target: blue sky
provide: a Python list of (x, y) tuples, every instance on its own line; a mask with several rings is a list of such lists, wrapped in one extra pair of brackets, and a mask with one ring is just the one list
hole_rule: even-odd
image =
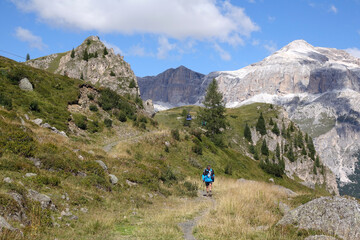
[(235, 70), (260, 60), (296, 39), (303, 39), (315, 46), (346, 49), (352, 54), (360, 58), (360, 0), (230, 0), (226, 1), (218, 0), (52, 0), (0, 0), (1, 37), (0, 42), (0, 54), (18, 61), (25, 60), (8, 53), (24, 57), (29, 53), (32, 59), (53, 53), (68, 51), (82, 43), (85, 38), (91, 35), (97, 35), (110, 46), (120, 53), (131, 66), (137, 76), (155, 75), (169, 68), (175, 68), (181, 65), (205, 74), (220, 70)]

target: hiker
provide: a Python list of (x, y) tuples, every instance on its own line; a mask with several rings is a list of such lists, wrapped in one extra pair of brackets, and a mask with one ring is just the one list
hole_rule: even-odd
[(212, 196), (212, 184), (214, 181), (214, 179), (215, 175), (213, 170), (209, 164), (205, 170), (204, 168), (204, 171), (202, 175), (202, 179), (204, 183), (205, 181), (207, 196)]

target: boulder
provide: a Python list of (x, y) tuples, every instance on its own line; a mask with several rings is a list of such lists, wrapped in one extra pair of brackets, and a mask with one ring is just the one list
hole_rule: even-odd
[(28, 191), (28, 198), (32, 200), (40, 203), (42, 208), (52, 207), (52, 202), (50, 197), (44, 194), (42, 194), (34, 190), (30, 189)]
[(355, 239), (360, 239), (360, 205), (357, 201), (336, 196), (334, 197), (323, 197), (313, 200), (290, 211), (278, 222), (278, 225), (293, 225), (296, 227), (303, 229), (313, 229), (322, 231), (331, 235), (335, 234), (344, 239), (350, 240)]
[(19, 85), (20, 89), (26, 91), (33, 91), (33, 87), (29, 80), (27, 78), (23, 78), (20, 82)]
[(38, 118), (39, 119), (32, 120), (32, 122), (40, 126), (43, 121), (42, 119)]
[(34, 177), (38, 175), (34, 173), (33, 173), (27, 173), (26, 172), (25, 177)]
[(95, 160), (104, 170), (105, 171), (109, 170), (108, 169), (107, 165), (102, 161), (100, 160)]
[(138, 185), (137, 184), (137, 183), (127, 180), (126, 181), (126, 182), (130, 187)]
[(6, 177), (2, 180), (7, 183), (12, 183), (13, 181), (10, 177)]
[(118, 179), (115, 175), (111, 174), (109, 174), (110, 180), (110, 182), (114, 185), (116, 185), (118, 183)]

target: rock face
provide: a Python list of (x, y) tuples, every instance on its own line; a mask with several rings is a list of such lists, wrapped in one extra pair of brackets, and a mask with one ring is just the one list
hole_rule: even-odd
[(325, 163), (336, 175), (339, 181), (340, 191), (342, 193), (360, 197), (359, 189), (360, 171), (358, 164), (358, 153), (360, 149), (360, 105), (360, 60), (341, 50), (326, 48), (314, 47), (303, 40), (296, 40), (260, 62), (256, 63), (235, 71), (212, 72), (205, 77), (200, 92), (204, 92), (210, 81), (214, 78), (218, 81), (220, 90), (224, 95), (224, 99), (228, 107), (234, 107), (255, 102), (266, 102), (284, 106), (289, 115), (290, 119), (296, 122), (302, 130), (310, 134), (314, 139), (316, 149)]
[(302, 205), (286, 214), (277, 224), (286, 225), (292, 224), (301, 229), (313, 229), (320, 230), (331, 235), (335, 234), (344, 239), (360, 239), (360, 206), (357, 201), (339, 197), (322, 197)]
[(171, 68), (155, 76), (138, 77), (138, 81), (143, 100), (152, 99), (154, 103), (159, 102), (168, 103), (172, 105), (182, 105), (193, 104), (197, 102), (199, 94), (201, 96), (200, 90), (200, 86), (203, 80), (204, 75), (200, 73), (195, 72), (183, 66), (181, 66), (175, 69)]
[(90, 36), (79, 46), (74, 49), (74, 53), (72, 58), (72, 51), (54, 54), (25, 62), (28, 65), (55, 73), (70, 76), (68, 77), (83, 79), (86, 81), (96, 85), (109, 88), (121, 94), (129, 93), (132, 95), (140, 94), (138, 87), (137, 80), (129, 64), (125, 62), (122, 56), (115, 54), (113, 49), (107, 49), (107, 54), (104, 54), (105, 46), (97, 36)]

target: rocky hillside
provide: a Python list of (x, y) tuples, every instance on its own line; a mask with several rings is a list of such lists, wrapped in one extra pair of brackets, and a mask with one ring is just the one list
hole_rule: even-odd
[(198, 101), (198, 96), (202, 94), (199, 92), (200, 88), (199, 88), (202, 82), (203, 74), (195, 72), (183, 66), (181, 66), (175, 69), (171, 68), (155, 76), (138, 77), (138, 81), (143, 100), (152, 99), (155, 103), (159, 102), (162, 103), (166, 103), (175, 106), (183, 105), (194, 104)]
[[(318, 47), (314, 47), (302, 40), (297, 40), (284, 47), (262, 61), (236, 71), (216, 72), (209, 74), (203, 84), (203, 89), (214, 76), (218, 81), (221, 90), (224, 94), (224, 98), (229, 108), (253, 102), (266, 102), (285, 106), (290, 118), (299, 124), (300, 128), (314, 137), (316, 148), (325, 163), (336, 175), (340, 182), (341, 189), (345, 190), (341, 193), (359, 196), (358, 191), (350, 190), (359, 183), (350, 181), (349, 177), (355, 173), (357, 166), (357, 154), (360, 148), (359, 140), (360, 134), (360, 123), (358, 119), (360, 111), (358, 104), (360, 97), (359, 89), (360, 83), (360, 60), (341, 50)], [(353, 187), (343, 187), (346, 183)]]
[(105, 45), (101, 42), (99, 38), (95, 36), (89, 36), (82, 44), (71, 51), (63, 53), (58, 53), (43, 57), (31, 60), (26, 62), (28, 65), (54, 73), (68, 76), (72, 78), (82, 79), (97, 86), (107, 87), (120, 94), (124, 94), (129, 93), (134, 96), (140, 94), (138, 87), (137, 80), (130, 66), (119, 54), (115, 54), (113, 49), (107, 49)]

